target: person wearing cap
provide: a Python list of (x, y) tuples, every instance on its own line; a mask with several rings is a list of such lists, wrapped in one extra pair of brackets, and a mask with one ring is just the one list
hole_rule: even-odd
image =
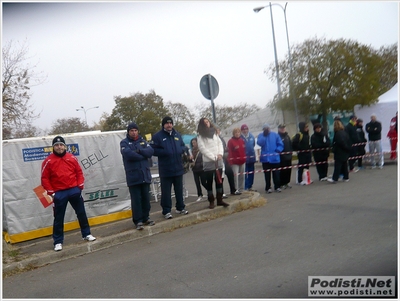
[(304, 169), (308, 169), (311, 164), (312, 160), (311, 151), (309, 131), (308, 123), (304, 122), (299, 122), (299, 132), (293, 137), (292, 142), (292, 147), (294, 151), (297, 151), (298, 161), (299, 166), (297, 172), (297, 177), (296, 181), (298, 185), (307, 185), (303, 182), (302, 177)]
[(241, 127), (241, 136), (244, 141), (245, 141), (246, 148), (246, 152), (245, 175), (245, 185), (244, 189), (250, 191), (254, 191), (252, 187), (253, 187), (254, 179), (254, 174), (256, 158), (255, 149), (255, 137), (249, 131), (249, 127), (245, 124), (244, 123)]
[(387, 136), (390, 140), (391, 149), (390, 158), (391, 160), (395, 160), (397, 157), (397, 143), (398, 139), (397, 126), (398, 115), (396, 111), (396, 116), (391, 119), (390, 124), (389, 130), (387, 134)]
[(366, 124), (365, 128), (367, 133), (368, 133), (368, 139), (369, 151), (371, 158), (371, 168), (374, 169), (376, 168), (376, 155), (378, 158), (378, 166), (381, 170), (382, 169), (384, 164), (382, 148), (381, 141), (381, 135), (382, 127), (381, 122), (377, 121), (377, 117), (375, 113), (371, 115), (371, 120), (370, 122)]
[(280, 154), (283, 150), (284, 146), (280, 137), (277, 133), (271, 131), (268, 123), (263, 125), (262, 131), (258, 136), (257, 143), (261, 148), (260, 162), (262, 162), (263, 172), (264, 170), (265, 188), (266, 193), (272, 193), (271, 184), (271, 171), (274, 185), (275, 192), (281, 192), (280, 183)]
[(358, 138), (356, 125), (357, 119), (356, 115), (351, 115), (349, 121), (350, 122), (346, 125), (345, 130), (348, 134), (350, 138), (350, 141), (352, 145), (352, 150), (351, 148), (350, 156), (348, 161), (349, 165), (349, 172), (357, 172), (360, 170), (356, 167), (355, 169), (355, 163), (357, 160), (356, 155), (357, 157), (358, 143), (360, 142)]
[(150, 169), (149, 159), (153, 156), (154, 150), (139, 133), (139, 129), (136, 123), (132, 122), (127, 127), (127, 135), (120, 143), (120, 152), (122, 156), (126, 177), (127, 186), (128, 186), (131, 199), (132, 220), (137, 230), (143, 230), (145, 225), (153, 226), (156, 223), (150, 219), (150, 211), (151, 207), (150, 202), (150, 186), (152, 179)]
[(66, 151), (67, 147), (64, 138), (60, 136), (56, 136), (52, 141), (53, 151), (42, 163), (41, 170), (41, 184), (49, 196), (53, 197), (53, 205), (54, 217), (52, 238), (55, 251), (61, 251), (64, 240), (64, 219), (67, 206), (69, 202), (73, 208), (78, 219), (83, 240), (92, 241), (97, 240), (91, 233), (83, 199), (81, 195), (84, 185), (84, 175), (77, 159), (74, 155)]
[(328, 177), (327, 178), (328, 170), (328, 161), (330, 150), (330, 141), (329, 137), (327, 133), (322, 132), (322, 125), (319, 123), (315, 123), (313, 127), (314, 131), (311, 137), (311, 146), (313, 150), (312, 154), (313, 154), (316, 165), (316, 169), (319, 176), (319, 181), (327, 181)]
[(223, 162), (224, 149), (223, 144), (220, 138), (217, 134), (217, 129), (208, 118), (200, 118), (197, 129), (198, 137), (198, 147), (203, 156), (203, 167), (209, 204), (209, 209), (215, 209), (215, 197), (213, 191), (213, 182), (215, 182), (215, 186), (217, 202), (217, 206), (227, 207), (229, 204), (223, 201), (223, 185), (222, 172), (224, 163)]
[(173, 218), (171, 213), (172, 205), (172, 198), (171, 193), (173, 184), (175, 195), (176, 203), (175, 205), (177, 214), (188, 215), (188, 211), (185, 208), (183, 192), (183, 178), (184, 170), (182, 162), (182, 155), (186, 152), (187, 148), (184, 143), (181, 135), (173, 127), (173, 121), (171, 117), (167, 116), (162, 119), (162, 129), (153, 135), (151, 146), (154, 150), (154, 156), (158, 156), (158, 168), (160, 177), (161, 191), (161, 204), (163, 216), (167, 219)]
[(289, 135), (286, 131), (286, 125), (281, 123), (278, 127), (278, 133), (281, 139), (284, 146), (282, 153), (280, 155), (280, 168), (281, 166), (280, 175), (280, 181), (281, 189), (292, 188), (290, 184), (291, 179), (292, 163), (292, 144), (291, 139)]

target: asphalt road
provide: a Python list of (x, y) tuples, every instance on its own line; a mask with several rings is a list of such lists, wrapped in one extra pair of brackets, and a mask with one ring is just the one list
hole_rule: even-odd
[[(325, 182), (316, 182), (308, 186), (295, 186), (280, 193), (265, 194), (263, 173), (257, 173), (255, 187), (268, 201), (265, 206), (237, 213), (207, 222), (123, 244), (76, 258), (63, 261), (3, 279), (3, 298), (307, 298), (307, 286), (308, 276), (397, 276), (398, 233), (397, 206), (397, 165), (391, 164), (380, 170), (364, 170), (350, 176), (350, 183), (329, 184)], [(191, 192), (191, 180), (191, 174), (185, 180)], [(311, 167), (312, 178), (316, 179), (315, 167)]]

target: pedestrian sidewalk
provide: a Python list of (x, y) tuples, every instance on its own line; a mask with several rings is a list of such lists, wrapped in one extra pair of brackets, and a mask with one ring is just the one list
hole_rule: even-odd
[[(53, 249), (53, 242), (51, 236), (44, 237), (32, 240), (14, 244), (8, 244), (3, 240), (3, 277), (67, 259), (86, 254), (127, 242), (165, 232), (169, 232), (175, 229), (206, 221), (245, 210), (265, 205), (267, 200), (260, 196), (259, 192), (245, 192), (240, 195), (235, 196), (231, 195), (223, 200), (231, 205), (228, 207), (217, 206), (213, 209), (208, 209), (208, 203), (207, 198), (203, 198), (203, 201), (196, 202), (197, 196), (190, 196), (185, 199), (186, 208), (189, 212), (189, 214), (181, 216), (175, 213), (175, 207), (171, 212), (174, 218), (167, 220), (162, 216), (160, 203), (151, 202), (152, 207), (150, 217), (157, 223), (153, 226), (146, 226), (143, 230), (139, 231), (135, 229), (131, 218), (94, 226), (91, 227), (92, 235), (98, 238), (93, 242), (87, 242), (82, 240), (81, 234), (79, 229), (71, 231), (65, 232), (64, 242), (62, 251), (56, 252)], [(173, 197), (173, 205), (175, 200)]]

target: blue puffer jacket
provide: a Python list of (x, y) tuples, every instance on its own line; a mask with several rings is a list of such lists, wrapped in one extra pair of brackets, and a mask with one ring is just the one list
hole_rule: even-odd
[(159, 173), (160, 177), (170, 177), (183, 175), (184, 171), (182, 158), (182, 154), (186, 151), (186, 147), (180, 134), (174, 129), (169, 133), (163, 129), (153, 135), (153, 141), (151, 145), (154, 150), (154, 156), (158, 156), (158, 163)]
[(257, 140), (257, 144), (261, 147), (261, 151), (260, 162), (265, 163), (280, 163), (280, 155), (279, 153), (283, 151), (284, 146), (280, 137), (277, 133), (273, 132), (271, 132), (266, 136), (264, 136), (261, 132), (258, 136)]
[(127, 186), (131, 186), (146, 183), (151, 183), (151, 174), (150, 169), (149, 160), (152, 156), (154, 152), (153, 148), (140, 136), (138, 140), (133, 140), (127, 133), (127, 137), (120, 142), (120, 151), (122, 155), (126, 176)]
[(255, 163), (256, 159), (255, 151), (254, 146), (255, 148), (255, 140), (254, 136), (250, 133), (248, 133), (248, 138), (247, 138), (243, 135), (241, 135), (241, 136), (245, 142), (246, 150), (246, 163)]

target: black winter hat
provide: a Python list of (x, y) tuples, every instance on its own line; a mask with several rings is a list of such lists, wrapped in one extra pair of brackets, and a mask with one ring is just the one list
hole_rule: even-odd
[(64, 138), (60, 136), (56, 136), (53, 140), (52, 142), (52, 146), (53, 146), (58, 143), (61, 143), (65, 145), (66, 147), (66, 144)]
[(171, 117), (167, 116), (163, 118), (162, 122), (162, 126), (163, 126), (168, 122), (173, 124), (173, 121)]
[(136, 123), (135, 122), (131, 122), (128, 126), (127, 128), (127, 132), (128, 132), (132, 129), (136, 129), (139, 130), (139, 129)]

